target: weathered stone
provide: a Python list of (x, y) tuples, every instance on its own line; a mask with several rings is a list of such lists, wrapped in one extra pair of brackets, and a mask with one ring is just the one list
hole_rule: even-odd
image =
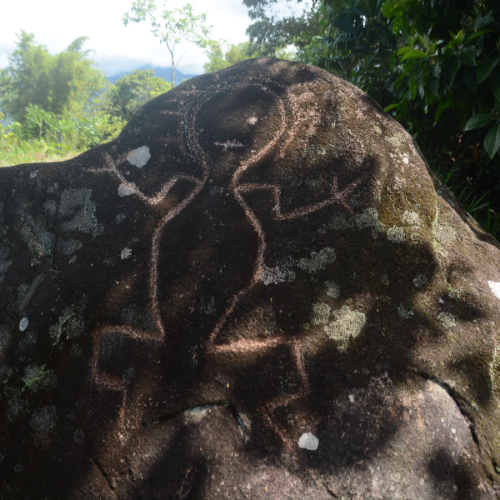
[(192, 79), (142, 107), (115, 141), (95, 148), (68, 162), (3, 168), (0, 177), (0, 499), (330, 499), (497, 499), (500, 468), (499, 399), (500, 252), (498, 244), (480, 229), (429, 171), (410, 136), (367, 96), (353, 86), (314, 67), (264, 58), (248, 61), (218, 73)]

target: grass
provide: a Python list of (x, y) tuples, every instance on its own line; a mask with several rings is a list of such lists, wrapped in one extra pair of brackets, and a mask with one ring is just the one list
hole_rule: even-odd
[(500, 241), (500, 214), (496, 212), (491, 201), (488, 198), (488, 193), (481, 195), (476, 193), (472, 187), (464, 181), (458, 180), (457, 176), (459, 172), (459, 167), (455, 167), (448, 170), (438, 168), (435, 172), (438, 177), (456, 197), (466, 211), (471, 214), (478, 223), (495, 238)]
[(0, 143), (0, 167), (7, 167), (21, 164), (32, 163), (44, 163), (65, 161), (74, 157), (83, 151), (68, 150), (64, 151), (58, 151), (48, 145), (42, 141), (24, 141), (7, 144)]

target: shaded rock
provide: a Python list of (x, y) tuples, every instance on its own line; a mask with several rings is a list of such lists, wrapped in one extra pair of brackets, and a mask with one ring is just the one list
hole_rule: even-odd
[(263, 57), (193, 79), (142, 107), (117, 139), (63, 163), (18, 166), (0, 169), (0, 499), (65, 499), (270, 499), (497, 499), (500, 468), (499, 395), (500, 253), (498, 243), (482, 231), (430, 172), (410, 136), (359, 89), (317, 68)]

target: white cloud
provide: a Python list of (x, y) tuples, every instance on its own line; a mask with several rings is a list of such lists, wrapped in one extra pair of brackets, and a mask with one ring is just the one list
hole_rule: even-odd
[[(92, 49), (96, 52), (91, 57), (98, 62), (117, 60), (127, 60), (130, 66), (134, 60), (164, 66), (170, 66), (169, 52), (151, 32), (147, 23), (133, 24), (125, 27), (122, 22), (123, 14), (129, 10), (132, 0), (88, 0), (84, 2), (69, 2), (65, 0), (47, 0), (43, 2), (36, 0), (25, 0), (18, 2), (9, 2), (2, 6), (2, 15), (0, 19), (0, 68), (8, 65), (4, 50), (13, 51), (16, 38), (15, 34), (24, 31), (35, 34), (37, 43), (45, 44), (52, 54), (65, 49), (78, 36), (88, 36), (92, 39), (85, 45), (85, 49)], [(251, 21), (241, 0), (190, 0), (196, 12), (207, 11), (207, 23), (213, 25), (212, 37), (234, 43), (239, 43), (247, 40), (245, 32)], [(184, 56), (177, 69), (185, 73), (203, 73), (203, 64), (207, 59), (202, 49), (195, 49)], [(180, 8), (188, 0), (172, 0), (169, 5)], [(179, 45), (178, 56), (192, 47)]]

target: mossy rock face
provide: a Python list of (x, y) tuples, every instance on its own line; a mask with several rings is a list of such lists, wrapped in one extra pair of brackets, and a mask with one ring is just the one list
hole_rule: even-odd
[(142, 107), (115, 141), (95, 148), (68, 162), (0, 169), (0, 499), (215, 499), (356, 499), (496, 499), (500, 476), (499, 401), (500, 250), (498, 244), (478, 227), (428, 169), (411, 137), (366, 95), (344, 81), (314, 67), (262, 57), (192, 79)]

